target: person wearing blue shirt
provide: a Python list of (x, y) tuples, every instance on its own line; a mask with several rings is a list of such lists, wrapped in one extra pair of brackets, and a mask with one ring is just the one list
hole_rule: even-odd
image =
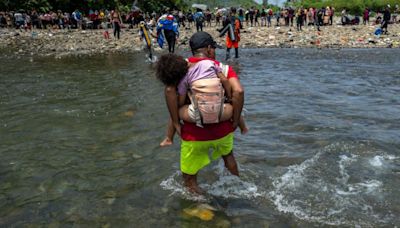
[(205, 16), (204, 15), (201, 9), (197, 9), (197, 11), (194, 15), (194, 19), (196, 24), (197, 33), (199, 31), (203, 31), (203, 24)]
[(160, 47), (162, 48), (164, 43), (164, 39), (166, 39), (167, 40), (169, 53), (174, 53), (176, 40), (179, 36), (179, 30), (177, 21), (174, 17), (173, 15), (169, 14), (163, 14), (158, 21), (157, 26), (157, 41)]

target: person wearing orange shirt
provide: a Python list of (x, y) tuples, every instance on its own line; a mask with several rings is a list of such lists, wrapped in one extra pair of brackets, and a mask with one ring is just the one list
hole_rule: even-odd
[(239, 58), (239, 50), (240, 32), (241, 24), (238, 16), (236, 16), (236, 8), (232, 7), (231, 9), (231, 13), (230, 17), (227, 17), (226, 26), (229, 22), (232, 25), (233, 29), (233, 34), (230, 33), (232, 32), (227, 32), (226, 41), (227, 50), (226, 55), (226, 59), (227, 61), (230, 57), (230, 50), (233, 46), (235, 49), (235, 58)]

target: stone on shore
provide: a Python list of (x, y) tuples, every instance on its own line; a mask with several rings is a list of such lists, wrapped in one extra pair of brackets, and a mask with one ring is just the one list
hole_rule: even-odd
[[(92, 55), (96, 54), (136, 52), (144, 50), (143, 44), (139, 37), (139, 32), (137, 28), (127, 29), (121, 31), (121, 39), (115, 39), (109, 29), (110, 39), (104, 37), (105, 30), (61, 30), (57, 29), (49, 30), (38, 30), (30, 31), (11, 29), (0, 29), (0, 48), (4, 54), (8, 50), (16, 55), (51, 56), (58, 58), (71, 55)], [(400, 48), (400, 24), (389, 24), (389, 34), (378, 36), (374, 35), (377, 25), (360, 25), (344, 26), (340, 25), (322, 26), (321, 31), (317, 31), (316, 27), (312, 26), (304, 26), (302, 31), (297, 31), (296, 27), (277, 26), (269, 27), (249, 27), (245, 25), (241, 32), (240, 48), (277, 48), (281, 47), (286, 48)], [(191, 29), (180, 29), (181, 34), (177, 44), (180, 48), (184, 48), (190, 50), (188, 40), (195, 31), (193, 25)], [(205, 27), (204, 31), (209, 32), (220, 45), (225, 46), (225, 37), (220, 37), (216, 27)], [(154, 38), (153, 41), (153, 47), (156, 52), (166, 51), (159, 48)]]

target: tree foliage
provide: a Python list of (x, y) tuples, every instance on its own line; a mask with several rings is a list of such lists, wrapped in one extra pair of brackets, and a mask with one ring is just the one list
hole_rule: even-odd
[[(132, 6), (134, 0), (0, 0), (0, 10), (5, 10), (9, 11), (22, 9), (27, 10), (35, 9), (39, 11), (44, 12), (51, 10), (59, 10), (71, 12), (77, 9), (86, 12), (90, 9), (96, 10), (103, 9), (111, 9), (118, 8), (121, 10), (129, 10)], [(136, 5), (144, 11), (150, 12), (155, 11), (157, 12), (167, 7), (170, 8), (189, 9), (193, 3), (198, 3), (207, 4), (211, 9), (215, 7), (228, 7), (233, 6), (246, 8), (257, 5), (253, 0), (138, 0)]]
[[(30, 10), (35, 9), (39, 11), (44, 12), (51, 10), (60, 10), (72, 12), (76, 9), (86, 12), (90, 9), (111, 9), (118, 8), (124, 11), (128, 11), (131, 7), (134, 1), (132, 0), (0, 0), (0, 10), (21, 10), (19, 9)], [(226, 7), (233, 6), (247, 8), (258, 5), (251, 0), (220, 0), (137, 0), (137, 6), (146, 12), (159, 11), (166, 7), (170, 8), (189, 9), (193, 3), (198, 3), (207, 4), (211, 9), (215, 7)], [(399, 0), (300, 0), (293, 3), (296, 8), (302, 6), (307, 8), (311, 7), (315, 7), (319, 8), (329, 6), (333, 6), (336, 10), (338, 12), (345, 8), (350, 12), (354, 14), (361, 14), (366, 7), (367, 7), (374, 11), (381, 10), (388, 5), (394, 6), (399, 3)]]
[(331, 6), (335, 8), (336, 12), (340, 12), (344, 8), (351, 13), (356, 14), (361, 14), (365, 8), (369, 8), (371, 10), (375, 11), (382, 10), (388, 5), (393, 7), (397, 4), (399, 4), (399, 0), (303, 0), (301, 1), (297, 1), (294, 5), (298, 7), (302, 6), (306, 8), (313, 7), (319, 8), (324, 7)]
[[(7, 11), (20, 9), (29, 10), (35, 9), (41, 11), (55, 10), (72, 11), (78, 9), (85, 11), (89, 9), (112, 9), (116, 8), (125, 9), (130, 9), (134, 1), (130, 0), (0, 0), (0, 10), (7, 10)], [(177, 7), (181, 8), (187, 6), (184, 0), (142, 0), (137, 2), (137, 6), (146, 11), (156, 11), (160, 10), (165, 7), (173, 8)]]

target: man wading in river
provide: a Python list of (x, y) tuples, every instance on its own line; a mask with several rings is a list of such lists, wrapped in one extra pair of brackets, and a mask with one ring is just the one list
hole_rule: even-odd
[[(227, 46), (226, 53), (226, 59), (227, 61), (230, 57), (230, 49), (233, 47), (235, 50), (235, 58), (239, 58), (239, 47), (240, 35), (240, 31), (241, 23), (239, 19), (236, 15), (236, 8), (232, 7), (230, 16), (226, 19), (225, 25), (231, 24), (233, 29), (233, 34), (231, 34), (228, 30), (226, 37), (226, 48)], [(234, 36), (229, 36), (232, 35)]]
[[(182, 140), (181, 145), (181, 170), (183, 175), (185, 186), (192, 190), (201, 194), (201, 190), (198, 186), (197, 179), (197, 174), (200, 169), (209, 164), (210, 160), (209, 155), (209, 149), (213, 150), (211, 156), (213, 160), (222, 156), (226, 168), (234, 175), (239, 175), (237, 164), (233, 154), (233, 140), (234, 136), (233, 132), (238, 126), (241, 113), (244, 101), (244, 92), (237, 75), (235, 71), (229, 66), (227, 77), (232, 87), (233, 122), (227, 121), (215, 124), (204, 125), (204, 128), (197, 127), (196, 124), (185, 122), (182, 127), (181, 136)], [(192, 63), (196, 63), (205, 60), (213, 60), (216, 64), (220, 64), (215, 59), (215, 50), (217, 46), (211, 35), (205, 32), (196, 32), (190, 39), (190, 45), (193, 55), (187, 60)]]
[[(237, 164), (233, 154), (233, 147), (234, 131), (238, 126), (244, 101), (244, 92), (236, 73), (229, 65), (228, 71), (226, 76), (232, 88), (232, 103), (233, 111), (232, 120), (222, 122), (213, 124), (207, 124), (202, 127), (198, 127), (195, 123), (184, 122), (181, 128), (181, 157), (180, 162), (181, 170), (183, 174), (184, 184), (191, 192), (201, 193), (203, 192), (199, 187), (197, 181), (197, 174), (201, 169), (210, 163), (210, 160), (214, 160), (222, 156), (226, 168), (234, 175), (239, 176)], [(214, 61), (217, 65), (221, 64), (215, 60), (215, 49), (218, 46), (211, 36), (211, 35), (205, 32), (196, 32), (190, 39), (190, 46), (194, 57), (187, 58), (189, 62), (194, 64), (204, 60), (209, 60)], [(165, 92), (167, 99), (172, 98), (176, 99), (176, 87), (166, 87)], [(178, 109), (177, 105), (172, 105), (169, 109), (171, 113), (177, 113)], [(209, 155), (210, 148), (212, 151), (210, 159)]]

